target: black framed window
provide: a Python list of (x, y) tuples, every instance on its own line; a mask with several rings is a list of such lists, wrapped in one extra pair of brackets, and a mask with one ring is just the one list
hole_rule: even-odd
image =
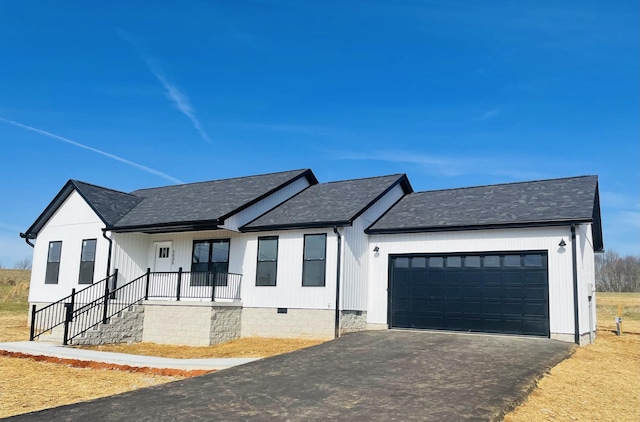
[(271, 236), (269, 237), (259, 237), (258, 240), (257, 266), (256, 275), (256, 286), (275, 286), (276, 284), (278, 245), (278, 236)]
[(92, 284), (93, 282), (95, 259), (96, 251), (96, 247), (97, 239), (87, 239), (82, 241), (82, 245), (80, 263), (79, 280), (79, 284)]
[(326, 260), (326, 234), (304, 235), (303, 267), (302, 282), (302, 286), (325, 286)]
[(45, 284), (57, 284), (58, 280), (61, 256), (62, 241), (53, 241), (49, 243), (48, 254), (46, 271), (45, 278)]
[(210, 240), (196, 240), (193, 244), (193, 250), (191, 272), (191, 286), (209, 286), (213, 284), (213, 280), (216, 280), (216, 285), (227, 285), (226, 275), (228, 271), (229, 257), (230, 239), (212, 239)]

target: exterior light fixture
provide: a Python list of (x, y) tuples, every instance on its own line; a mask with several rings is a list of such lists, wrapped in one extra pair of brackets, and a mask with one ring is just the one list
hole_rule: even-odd
[(378, 251), (379, 253), (379, 247), (376, 245), (373, 250), (373, 252), (377, 253)]
[(566, 241), (565, 243), (564, 239), (561, 239), (560, 243), (559, 244), (560, 247), (565, 247), (566, 245)]

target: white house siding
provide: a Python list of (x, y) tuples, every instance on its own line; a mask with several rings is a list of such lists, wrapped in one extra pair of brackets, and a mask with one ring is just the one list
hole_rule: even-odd
[[(211, 231), (187, 232), (160, 234), (127, 233), (114, 235), (114, 257), (112, 268), (117, 268), (119, 272), (119, 286), (144, 274), (148, 268), (154, 271), (155, 244), (159, 242), (171, 242), (171, 264), (168, 271), (177, 272), (181, 267), (184, 272), (191, 271), (193, 240), (218, 239), (230, 239), (229, 272), (233, 273), (242, 274), (242, 267), (244, 259), (245, 240), (244, 235), (226, 230), (213, 230)], [(202, 295), (207, 298), (209, 288), (192, 286), (187, 285), (182, 288), (203, 290)], [(195, 292), (184, 292), (195, 294)]]
[(373, 246), (370, 245), (368, 237), (363, 231), (368, 227), (404, 195), (401, 185), (397, 185), (355, 220), (351, 226), (340, 230), (343, 237), (343, 243), (341, 285), (341, 309), (350, 310), (359, 310), (363, 311), (367, 309), (367, 294), (369, 259)]
[(246, 224), (285, 201), (309, 186), (308, 180), (303, 177), (284, 187), (276, 192), (225, 220), (224, 224), (222, 227), (229, 230), (238, 231), (238, 228)]
[[(590, 329), (595, 333), (596, 323), (596, 302), (595, 291), (590, 304), (588, 298), (591, 290), (595, 285), (595, 266), (592, 229), (591, 224), (583, 224), (576, 227), (576, 231), (578, 278), (578, 284), (580, 303), (579, 309), (580, 333), (584, 335), (589, 333)], [(591, 305), (592, 326), (589, 328), (589, 308)]]
[[(97, 239), (94, 272), (94, 281), (98, 281), (106, 277), (106, 258), (108, 254), (109, 243), (103, 238), (101, 229), (106, 226), (79, 194), (73, 191), (40, 231), (35, 242), (29, 297), (29, 303), (48, 303), (56, 301), (69, 294), (72, 288), (80, 289), (88, 286), (78, 284), (82, 241), (86, 239)], [(62, 241), (61, 258), (58, 280), (58, 284), (45, 284), (45, 278), (49, 245), (50, 241)]]
[[(264, 232), (247, 234), (243, 268), (242, 301), (245, 307), (291, 308), (306, 309), (335, 309), (336, 254), (337, 250), (336, 237), (332, 229), (309, 229), (307, 230), (295, 230), (279, 232)], [(326, 272), (325, 287), (302, 287), (303, 250), (304, 234), (322, 234), (327, 233), (326, 256)], [(256, 286), (257, 248), (257, 238), (264, 236), (278, 236), (278, 254), (276, 286)]]
[[(406, 234), (370, 236), (370, 245), (377, 245), (380, 249), (377, 254), (371, 253), (369, 277), (370, 283), (367, 323), (373, 326), (387, 324), (387, 297), (389, 254), (422, 253), (441, 253), (540, 250), (547, 251), (548, 255), (550, 337), (573, 341), (574, 330), (572, 261), (570, 227), (551, 227), (546, 228), (486, 230)], [(562, 238), (568, 245), (563, 248), (558, 246)]]
[(148, 235), (141, 233), (113, 233), (110, 235), (113, 242), (112, 261), (111, 270), (118, 269), (118, 285), (122, 285), (140, 276), (151, 264), (149, 261), (149, 251), (153, 246)]
[[(301, 231), (267, 232), (244, 234), (226, 230), (145, 235), (141, 234), (116, 234), (115, 238), (118, 244), (115, 248), (116, 252), (113, 267), (119, 269), (119, 285), (140, 276), (149, 268), (153, 267), (154, 242), (172, 241), (172, 260), (171, 271), (177, 271), (180, 267), (190, 272), (194, 240), (205, 239), (230, 239), (229, 272), (242, 274), (241, 299), (245, 307), (279, 307), (311, 309), (335, 309), (336, 237), (332, 230), (323, 229)], [(304, 234), (318, 234), (327, 233), (326, 268), (326, 282), (324, 287), (302, 287), (302, 259)], [(256, 286), (257, 246), (258, 236), (278, 236), (278, 262), (276, 286)]]

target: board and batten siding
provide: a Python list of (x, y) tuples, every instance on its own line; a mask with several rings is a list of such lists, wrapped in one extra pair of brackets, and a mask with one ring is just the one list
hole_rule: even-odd
[(394, 187), (361, 215), (350, 226), (339, 229), (343, 238), (341, 285), (341, 305), (339, 309), (367, 311), (368, 276), (369, 262), (373, 247), (364, 231), (405, 194), (402, 188), (399, 184)]
[[(243, 267), (242, 296), (243, 307), (252, 307), (314, 309), (335, 309), (335, 300), (337, 244), (336, 237), (332, 229), (309, 229), (305, 230), (294, 230), (275, 232), (264, 232), (247, 234), (246, 248)], [(305, 234), (326, 234), (325, 286), (302, 286), (303, 248)], [(278, 253), (276, 286), (256, 286), (257, 248), (258, 238), (264, 236), (278, 236)]]
[(124, 233), (114, 235), (114, 259), (113, 266), (119, 270), (119, 286), (136, 278), (145, 273), (148, 267), (154, 272), (155, 244), (161, 242), (171, 242), (171, 266), (169, 271), (176, 272), (181, 268), (186, 272), (191, 270), (193, 247), (194, 240), (224, 239), (230, 239), (229, 272), (241, 274), (242, 270), (244, 243), (243, 235), (238, 233), (226, 230), (213, 230), (209, 231), (185, 232), (162, 234)]
[[(580, 299), (579, 313), (580, 329), (581, 334), (588, 334), (590, 330), (595, 332), (597, 324), (596, 313), (596, 295), (595, 291), (592, 292), (593, 296), (590, 304), (589, 299), (589, 295), (591, 291), (595, 289), (595, 254), (593, 246), (592, 224), (582, 224), (576, 226), (576, 237), (577, 249), (578, 296)], [(591, 311), (592, 325), (589, 327), (590, 310)]]
[(302, 177), (270, 195), (245, 209), (231, 216), (224, 221), (222, 228), (234, 231), (239, 231), (239, 228), (282, 203), (306, 188), (310, 185), (306, 178)]
[[(381, 250), (370, 259), (369, 273), (370, 287), (368, 298), (367, 323), (372, 324), (387, 324), (389, 254), (428, 253), (459, 253), (539, 250), (548, 252), (549, 310), (551, 334), (567, 335), (574, 336), (574, 314), (571, 241), (570, 227), (550, 227), (543, 228), (480, 230), (406, 234), (372, 235), (369, 240), (371, 245), (377, 245)], [(579, 283), (583, 286), (588, 282), (594, 282), (586, 266)], [(563, 248), (558, 246), (563, 238), (568, 245)], [(587, 317), (586, 308), (580, 312)]]
[[(118, 242), (116, 258), (114, 262), (120, 273), (119, 286), (145, 273), (147, 267), (153, 270), (154, 254), (154, 243), (159, 242), (172, 242), (172, 258), (171, 271), (177, 271), (180, 267), (190, 272), (194, 240), (217, 239), (230, 239), (229, 272), (242, 274), (241, 291), (241, 301), (245, 307), (291, 308), (306, 309), (335, 309), (335, 288), (337, 244), (335, 234), (330, 229), (311, 229), (299, 231), (268, 232), (254, 233), (239, 233), (227, 230), (220, 230), (147, 235), (139, 234), (117, 234), (116, 238)], [(302, 278), (304, 234), (327, 234), (326, 263), (326, 281), (324, 287), (302, 286)], [(256, 286), (257, 248), (257, 238), (264, 236), (278, 236), (278, 257), (276, 286)]]
[[(47, 222), (40, 231), (35, 242), (33, 257), (29, 296), (29, 303), (48, 303), (56, 301), (70, 294), (72, 288), (81, 289), (88, 285), (78, 285), (82, 245), (82, 241), (86, 239), (96, 239), (96, 253), (94, 271), (94, 282), (105, 278), (109, 243), (102, 235), (105, 224), (77, 192), (73, 191)], [(57, 284), (45, 284), (45, 278), (49, 245), (51, 241), (62, 241), (60, 266)]]

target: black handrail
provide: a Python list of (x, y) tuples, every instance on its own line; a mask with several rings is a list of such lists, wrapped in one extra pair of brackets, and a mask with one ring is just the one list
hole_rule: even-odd
[(110, 281), (114, 289), (117, 281), (117, 269), (115, 273), (77, 292), (73, 288), (71, 294), (57, 301), (37, 310), (37, 305), (32, 305), (31, 315), (30, 338), (31, 342), (43, 334), (49, 332), (54, 328), (62, 324), (66, 321), (66, 308), (65, 304), (73, 302), (77, 304), (90, 302), (108, 286)]
[(182, 298), (193, 299), (222, 299), (235, 301), (240, 300), (241, 274), (200, 272), (183, 272), (181, 267), (178, 272), (152, 272), (148, 268), (146, 273), (135, 279), (113, 290), (106, 284), (103, 295), (88, 303), (80, 304), (76, 301), (78, 308), (68, 310), (65, 326), (63, 344), (67, 345), (76, 337), (101, 324), (106, 324), (111, 317), (145, 300), (154, 299), (173, 299), (178, 301)]
[(101, 324), (106, 324), (111, 317), (128, 308), (141, 302), (144, 298), (146, 274), (143, 275), (113, 290), (105, 289), (104, 295), (70, 312), (69, 318), (65, 323), (65, 334), (63, 340), (63, 345), (68, 345), (76, 337)]

